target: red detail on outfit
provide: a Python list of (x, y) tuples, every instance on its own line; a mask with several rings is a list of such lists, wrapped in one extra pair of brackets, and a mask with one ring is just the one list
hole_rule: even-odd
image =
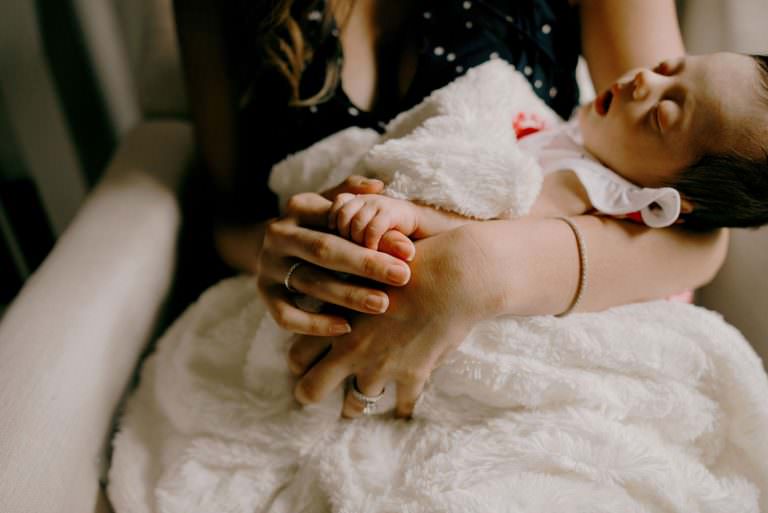
[(540, 131), (547, 127), (544, 122), (540, 117), (534, 113), (519, 112), (515, 117), (512, 124), (513, 128), (518, 139), (521, 139), (526, 136)]
[(640, 224), (645, 224), (643, 219), (642, 216), (641, 211), (635, 211), (637, 212), (633, 212), (626, 214), (626, 218)]

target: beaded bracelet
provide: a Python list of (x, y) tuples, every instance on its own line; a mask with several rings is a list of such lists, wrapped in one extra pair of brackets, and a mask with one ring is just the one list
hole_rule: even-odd
[(570, 219), (565, 217), (556, 218), (564, 221), (571, 229), (576, 239), (579, 258), (579, 279), (576, 292), (574, 298), (567, 309), (563, 312), (555, 316), (557, 317), (564, 317), (573, 311), (583, 298), (587, 285), (587, 259), (586, 246), (584, 240), (580, 231), (576, 224)]

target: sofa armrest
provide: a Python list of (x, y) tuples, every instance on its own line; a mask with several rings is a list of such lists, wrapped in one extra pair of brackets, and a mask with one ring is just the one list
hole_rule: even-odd
[(138, 358), (149, 339), (172, 280), (180, 212), (176, 194), (182, 172), (189, 166), (192, 153), (192, 129), (187, 123), (172, 121), (142, 123), (126, 136), (100, 184), (93, 191), (39, 270), (31, 277), (0, 322), (0, 512), (91, 512), (96, 509), (104, 454), (115, 410), (133, 373)]

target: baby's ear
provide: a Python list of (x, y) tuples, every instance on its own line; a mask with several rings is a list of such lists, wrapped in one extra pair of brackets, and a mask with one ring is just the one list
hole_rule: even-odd
[(680, 214), (681, 214), (675, 222), (675, 224), (681, 224), (685, 222), (683, 215), (692, 213), (694, 209), (693, 203), (681, 195), (681, 207)]
[(683, 196), (681, 194), (681, 214), (689, 214), (693, 212), (694, 210), (694, 204), (689, 200)]

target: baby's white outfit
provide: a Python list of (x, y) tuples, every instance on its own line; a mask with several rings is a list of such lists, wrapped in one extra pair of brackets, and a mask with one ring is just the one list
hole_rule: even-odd
[(653, 188), (645, 188), (635, 185), (602, 164), (584, 148), (583, 141), (578, 122), (574, 117), (571, 121), (524, 136), (517, 141), (523, 151), (534, 155), (538, 160), (544, 175), (559, 171), (570, 170), (574, 172), (583, 186), (593, 207), (601, 213), (613, 216), (624, 216), (639, 212), (639, 216), (643, 223), (650, 227), (659, 228), (673, 225), (680, 215), (681, 201), (679, 193), (671, 187)]

